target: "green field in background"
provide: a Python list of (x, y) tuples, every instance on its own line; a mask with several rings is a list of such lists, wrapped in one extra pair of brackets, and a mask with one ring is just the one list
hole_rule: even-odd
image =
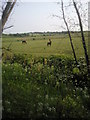
[[(3, 51), (8, 52), (10, 54), (14, 54), (12, 53), (19, 54), (25, 54), (39, 57), (40, 56), (60, 55), (71, 56), (73, 57), (73, 55), (70, 42), (69, 38), (67, 34), (53, 34), (49, 35), (45, 34), (46, 35), (40, 34), (33, 34), (33, 36), (31, 35), (22, 37), (18, 37), (6, 35), (3, 35), (2, 40), (3, 42), (2, 43)], [(77, 34), (78, 33), (73, 33), (72, 35), (73, 43), (77, 57), (80, 58), (78, 57), (82, 57), (84, 56), (84, 52), (82, 43), (81, 38), (79, 33)], [(48, 44), (47, 43), (49, 38), (52, 40), (52, 44), (51, 47), (46, 45)], [(86, 45), (88, 45), (88, 39), (86, 33), (85, 36), (86, 34), (85, 40), (86, 38)], [(27, 44), (22, 44), (22, 40), (26, 40), (27, 42)], [(10, 51), (9, 52), (5, 50), (9, 47)], [(10, 48), (9, 46), (10, 44)]]

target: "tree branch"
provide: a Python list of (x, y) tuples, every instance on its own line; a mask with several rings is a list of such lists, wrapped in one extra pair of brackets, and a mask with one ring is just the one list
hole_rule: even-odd
[(4, 30), (8, 29), (14, 26), (12, 25), (3, 29)]

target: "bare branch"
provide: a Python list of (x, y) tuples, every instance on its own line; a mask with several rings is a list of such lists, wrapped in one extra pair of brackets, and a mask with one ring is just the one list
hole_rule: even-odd
[(8, 29), (14, 26), (12, 25), (8, 27), (6, 27), (2, 30), (4, 30)]
[(56, 17), (60, 19), (64, 19), (63, 18), (57, 15), (52, 14), (54, 15), (51, 16)]

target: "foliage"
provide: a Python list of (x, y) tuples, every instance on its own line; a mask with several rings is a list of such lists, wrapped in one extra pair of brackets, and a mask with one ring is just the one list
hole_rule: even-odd
[(29, 118), (33, 120), (40, 119), (53, 119), (58, 120), (61, 118), (81, 118), (90, 119), (90, 112), (89, 108), (90, 104), (90, 94), (89, 96), (90, 91), (89, 80), (86, 69), (86, 65), (82, 59), (79, 60), (79, 69), (77, 65), (76, 67), (75, 61), (71, 58), (67, 57), (60, 57), (55, 56), (34, 58), (33, 57), (27, 58), (26, 56), (18, 55), (13, 55), (13, 57), (9, 60), (5, 59), (3, 62), (2, 68), (3, 88), (3, 118)]

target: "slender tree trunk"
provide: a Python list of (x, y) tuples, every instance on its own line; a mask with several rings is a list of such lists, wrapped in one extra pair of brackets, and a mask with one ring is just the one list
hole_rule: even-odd
[(79, 23), (81, 31), (82, 42), (84, 50), (86, 62), (87, 64), (87, 68), (88, 72), (90, 72), (89, 65), (89, 60), (86, 46), (85, 39), (83, 31), (83, 28), (81, 19), (79, 11), (76, 5), (76, 2), (73, 0), (73, 4), (77, 14), (79, 21)]
[[(5, 24), (6, 23), (11, 12), (17, 0), (11, 0), (11, 2), (9, 2), (9, 0), (8, 1), (4, 10), (3, 9), (2, 17), (0, 21), (0, 41), (1, 43), (1, 38), (2, 34)], [(2, 58), (2, 54), (0, 57), (0, 61)]]
[(12, 1), (14, 0), (11, 1), (13, 2), (9, 2), (9, 0), (8, 0), (7, 4), (2, 14), (1, 23), (2, 21), (2, 26), (0, 26), (1, 27), (3, 28), (0, 30), (0, 32), (1, 34), (3, 30), (6, 22), (7, 21), (10, 14), (17, 0)]
[(1, 22), (2, 20), (2, 31), (3, 29), (5, 24), (8, 18), (8, 12), (11, 6), (11, 2), (7, 2), (7, 4), (3, 12)]
[(63, 1), (61, 0), (62, 9), (63, 17), (64, 22), (67, 28), (68, 33), (71, 45), (74, 57), (74, 58), (76, 62), (76, 64), (78, 64), (75, 52), (74, 47), (72, 41), (72, 39), (69, 29), (67, 22), (65, 18), (64, 9), (63, 5)]

